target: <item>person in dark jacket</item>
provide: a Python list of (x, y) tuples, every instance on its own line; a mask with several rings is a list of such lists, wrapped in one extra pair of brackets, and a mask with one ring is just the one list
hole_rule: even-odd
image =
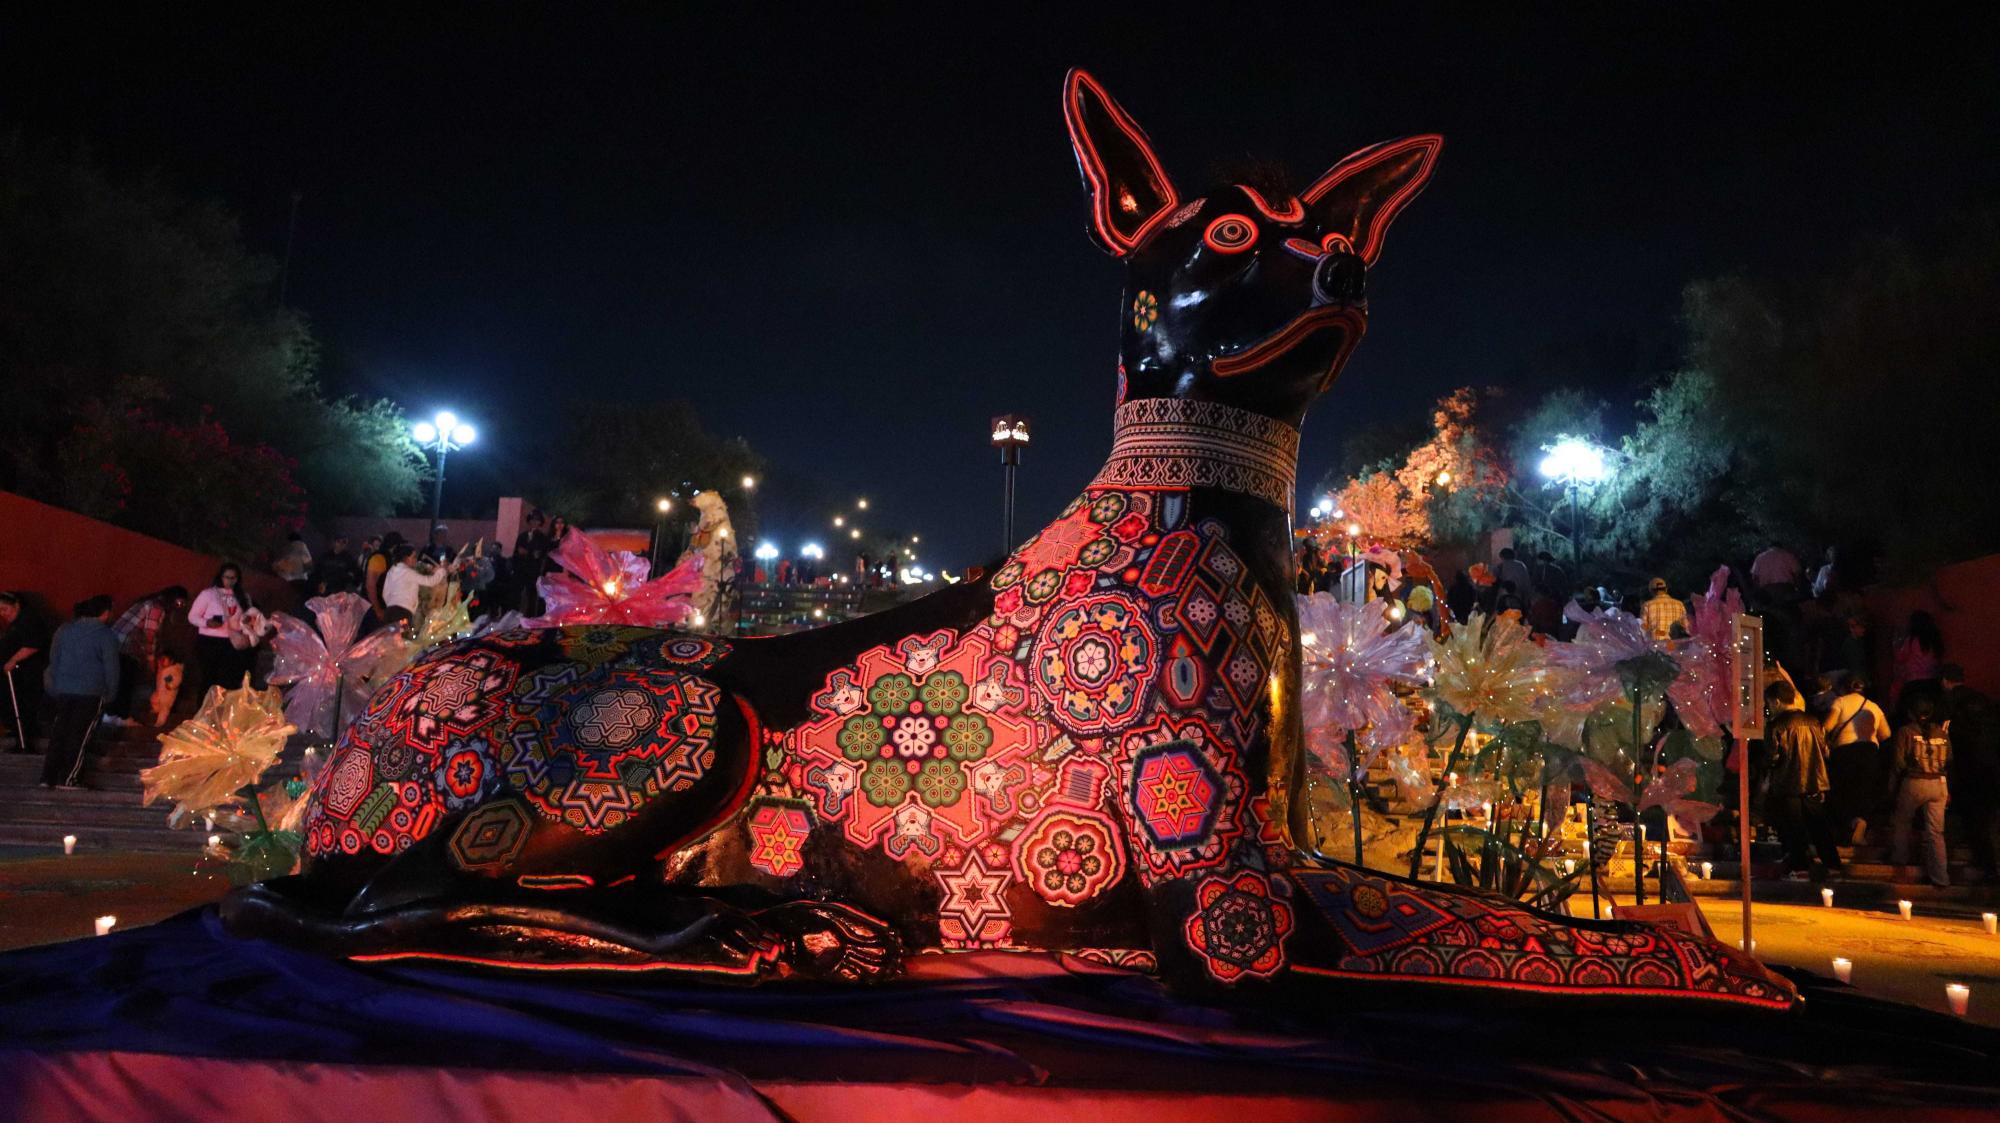
[(76, 604), (72, 621), (59, 628), (53, 638), (47, 680), (56, 713), (43, 766), (42, 785), (73, 789), (88, 787), (82, 781), (86, 750), (106, 705), (116, 698), (120, 676), (119, 641), (110, 624), (112, 599), (102, 594)]
[(1818, 721), (1805, 711), (1802, 698), (1789, 682), (1774, 682), (1765, 692), (1770, 716), (1765, 739), (1770, 762), (1769, 808), (1772, 820), (1785, 846), (1787, 877), (1803, 879), (1811, 875), (1810, 850), (1816, 850), (1827, 874), (1838, 877), (1846, 873), (1827, 814), (1826, 801), (1831, 787), (1827, 770), (1828, 748)]
[(1892, 823), (1891, 863), (1903, 868), (1910, 859), (1912, 821), (1921, 817), (1924, 849), (1922, 858), (1926, 880), (1935, 888), (1950, 886), (1944, 831), (1945, 815), (1950, 797), (1947, 777), (1951, 769), (1952, 739), (1946, 723), (1940, 719), (1940, 699), (1930, 691), (1910, 693), (1905, 700), (1909, 721), (1897, 729), (1893, 741), (1892, 768), (1898, 784)]

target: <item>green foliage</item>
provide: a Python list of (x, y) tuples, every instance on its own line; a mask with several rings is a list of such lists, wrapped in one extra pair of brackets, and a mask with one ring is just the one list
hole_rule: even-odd
[[(87, 159), (50, 154), (12, 138), (0, 142), (0, 381), (10, 408), (0, 412), (0, 484), (203, 549), (236, 552), (268, 542), (314, 505), (330, 513), (380, 513), (417, 498), (421, 464), (396, 408), (388, 403), (327, 400), (316, 379), (318, 348), (303, 317), (274, 303), (275, 262), (246, 248), (234, 217), (218, 205), (186, 201), (153, 179), (115, 183)], [(196, 464), (161, 445), (177, 427), (228, 448), (222, 465)], [(78, 479), (79, 470), (95, 471), (113, 481)], [(197, 474), (215, 484), (205, 491), (190, 486)], [(131, 490), (117, 496), (120, 475)]]
[(762, 478), (766, 463), (742, 438), (720, 438), (705, 431), (692, 404), (676, 400), (647, 402), (605, 401), (583, 398), (565, 405), (535, 493), (546, 508), (564, 513), (576, 524), (651, 527), (658, 517), (655, 505), (660, 497), (676, 494), (674, 518), (693, 518), (688, 499), (694, 490), (719, 489), (728, 505), (734, 531), (741, 540), (755, 535), (754, 492), (746, 493), (739, 484), (744, 474)]

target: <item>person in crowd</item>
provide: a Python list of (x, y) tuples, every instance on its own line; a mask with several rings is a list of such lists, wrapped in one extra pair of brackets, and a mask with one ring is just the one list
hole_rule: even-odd
[(5, 720), (16, 737), (15, 752), (28, 752), (38, 729), (43, 694), (42, 683), (50, 641), (47, 626), (21, 593), (0, 591), (0, 676), (5, 678), (6, 697), (0, 703), (6, 705)]
[(120, 676), (119, 640), (110, 625), (112, 597), (100, 594), (74, 605), (72, 620), (57, 630), (51, 646), (47, 681), (55, 713), (41, 777), (41, 786), (77, 789), (89, 787), (83, 780), (86, 749), (107, 705), (117, 696)]
[(2000, 715), (1989, 696), (1965, 684), (1963, 667), (1949, 662), (1940, 668), (1952, 755), (1948, 780), (1952, 800), (1965, 830), (1973, 862), (1986, 884), (2000, 883), (2000, 817)]
[(300, 604), (311, 595), (308, 579), (312, 574), (313, 557), (309, 547), (298, 532), (288, 532), (286, 543), (273, 560), (272, 567), (274, 574), (291, 586)]
[(474, 603), (473, 614), (482, 619), (499, 614), (506, 585), (504, 578), (505, 559), (501, 554), (500, 544), (496, 541), (489, 541), (482, 544), (470, 562), (466, 574), (467, 594)]
[(1865, 841), (1869, 820), (1879, 821), (1883, 794), (1887, 786), (1887, 746), (1890, 736), (1889, 722), (1880, 707), (1865, 696), (1866, 682), (1859, 674), (1847, 673), (1820, 722), (1829, 746), (1829, 775), (1832, 786), (1828, 813), (1834, 828), (1857, 846)]
[(397, 551), (406, 544), (399, 532), (390, 531), (383, 536), (377, 549), (368, 556), (364, 572), (364, 592), (370, 602), (373, 619), (369, 624), (369, 628), (378, 627), (386, 621), (388, 607), (382, 599), (382, 583)]
[(1649, 597), (1641, 606), (1641, 619), (1647, 631), (1654, 639), (1663, 641), (1687, 634), (1689, 617), (1685, 604), (1670, 594), (1666, 580), (1656, 576), (1649, 581)]
[(1828, 792), (1827, 745), (1818, 723), (1805, 712), (1801, 695), (1789, 682), (1778, 681), (1766, 688), (1766, 700), (1770, 715), (1765, 738), (1769, 765), (1768, 812), (1785, 846), (1787, 877), (1802, 880), (1810, 876), (1812, 851), (1816, 851), (1825, 870), (1832, 877), (1846, 873), (1825, 811)]
[(1308, 540), (1299, 547), (1295, 556), (1296, 573), (1295, 580), (1295, 591), (1300, 595), (1309, 595), (1314, 592), (1320, 579), (1323, 563), (1316, 543)]
[(1750, 569), (1751, 584), (1768, 598), (1781, 603), (1788, 602), (1794, 597), (1804, 568), (1797, 556), (1780, 544), (1774, 541), (1753, 559)]
[(1826, 549), (1822, 563), (1814, 573), (1811, 588), (1813, 599), (1825, 599), (1831, 597), (1839, 591), (1836, 547), (1830, 545)]
[(1461, 569), (1455, 576), (1446, 593), (1444, 601), (1447, 610), (1454, 621), (1463, 622), (1468, 618), (1477, 601), (1477, 591), (1467, 571)]
[(120, 664), (120, 691), (109, 713), (128, 720), (134, 716), (133, 702), (139, 685), (151, 683), (161, 654), (160, 641), (162, 627), (171, 615), (186, 613), (191, 595), (184, 586), (173, 585), (137, 600), (121, 614), (112, 627), (119, 642)]
[(570, 527), (565, 516), (557, 515), (549, 519), (547, 535), (547, 549), (537, 576), (562, 572), (562, 566), (553, 556), (570, 532)]
[[(414, 619), (420, 616), (422, 591), (441, 586), (450, 574), (445, 566), (432, 564), (418, 555), (414, 547), (405, 544), (397, 547), (394, 561), (382, 581), (382, 600), (388, 610), (403, 609)], [(383, 619), (389, 621), (389, 613), (385, 611)]]
[(1909, 864), (1912, 823), (1921, 815), (1924, 848), (1923, 863), (1926, 880), (1934, 887), (1943, 888), (1950, 886), (1944, 835), (1945, 814), (1949, 800), (1948, 777), (1953, 746), (1946, 724), (1942, 721), (1937, 698), (1929, 693), (1916, 693), (1909, 700), (1907, 721), (1894, 733), (1893, 771), (1897, 784), (1892, 824), (1891, 862), (1899, 868)]
[(419, 553), (424, 559), (435, 564), (446, 564), (452, 560), (452, 550), (448, 542), (448, 528), (445, 524), (439, 523), (431, 526), (427, 543)]
[(310, 581), (311, 590), (315, 596), (332, 596), (342, 592), (354, 592), (360, 587), (362, 580), (360, 564), (350, 549), (350, 538), (337, 534), (330, 539), (328, 550), (317, 559)]
[(228, 689), (237, 688), (251, 668), (251, 652), (236, 645), (235, 638), (241, 632), (243, 617), (253, 606), (247, 590), (242, 587), (241, 568), (234, 562), (223, 562), (209, 586), (196, 596), (188, 613), (188, 621), (197, 628), (196, 653), (202, 676), (202, 691), (218, 686)]
[(1499, 562), (1495, 572), (1496, 581), (1504, 587), (1505, 583), (1512, 582), (1514, 593), (1524, 605), (1534, 596), (1535, 587), (1529, 566), (1519, 559), (1514, 548), (1510, 546), (1500, 549)]
[(1530, 568), (1531, 583), (1538, 596), (1547, 596), (1552, 599), (1559, 599), (1565, 590), (1569, 589), (1569, 575), (1548, 550), (1537, 552), (1535, 561)]
[(1892, 707), (1902, 713), (1907, 704), (1909, 695), (1914, 693), (1929, 694), (1934, 700), (1942, 693), (1937, 679), (1945, 651), (1944, 641), (1935, 618), (1928, 611), (1916, 610), (1911, 613), (1902, 634), (1892, 645), (1893, 679), (1890, 701)]

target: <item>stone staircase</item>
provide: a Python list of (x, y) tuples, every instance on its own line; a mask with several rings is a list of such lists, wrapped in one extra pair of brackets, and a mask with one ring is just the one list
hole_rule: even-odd
[[(167, 825), (171, 804), (143, 805), (139, 771), (158, 762), (157, 729), (135, 726), (100, 728), (83, 777), (93, 790), (46, 789), (39, 786), (45, 741), (37, 739), (31, 752), (17, 752), (11, 737), (0, 742), (8, 751), (0, 752), (0, 846), (46, 849), (60, 853), (64, 835), (76, 835), (79, 852), (134, 851), (186, 853), (192, 858), (205, 845), (207, 833), (199, 823), (175, 831)], [(296, 775), (302, 745), (294, 742), (265, 780)]]

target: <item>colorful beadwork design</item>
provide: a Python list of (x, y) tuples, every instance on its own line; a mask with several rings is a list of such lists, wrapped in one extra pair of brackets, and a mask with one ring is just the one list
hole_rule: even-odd
[(627, 820), (654, 796), (689, 788), (712, 768), (720, 688), (706, 680), (673, 670), (613, 665), (594, 667), (562, 662), (529, 674), (511, 704), (512, 722), (504, 750), (507, 781), (544, 815), (590, 833), (606, 831)]
[(1246, 871), (1232, 877), (1214, 876), (1202, 881), (1196, 890), (1195, 911), (1184, 926), (1187, 944), (1202, 958), (1210, 974), (1222, 982), (1233, 982), (1245, 976), (1267, 977), (1275, 974), (1286, 963), (1282, 943), (1294, 927), (1290, 906), (1274, 898), (1269, 881), (1258, 873)]
[(1158, 671), (1159, 638), (1136, 601), (1125, 593), (1104, 593), (1063, 603), (1048, 619), (1037, 638), (1030, 680), (1040, 698), (1056, 713), (1058, 722), (1075, 736), (1097, 736), (1123, 729), (1139, 716)]
[(1015, 851), (1019, 875), (1049, 904), (1065, 907), (1077, 906), (1105, 891), (1123, 875), (1125, 864), (1118, 830), (1104, 815), (1058, 807), (1049, 812), (1023, 835)]
[(1134, 298), (1132, 320), (1134, 328), (1142, 332), (1150, 330), (1158, 320), (1158, 301), (1155, 295), (1145, 290), (1140, 290)]
[(1299, 966), (1297, 970), (1320, 975), (1387, 980), (1416, 980), (1570, 993), (1666, 994), (1782, 1008), (1791, 1005), (1793, 994), (1753, 960), (1719, 944), (1654, 925), (1634, 924), (1576, 927), (1504, 900), (1373, 876), (1362, 870), (1343, 868), (1294, 870), (1291, 875), (1340, 943), (1332, 965)]
[(789, 877), (803, 868), (802, 849), (810, 834), (812, 823), (805, 805), (794, 801), (759, 799), (750, 806), (746, 823), (751, 840), (750, 864), (759, 871), (775, 877)]
[(945, 945), (963, 947), (1004, 946), (1009, 939), (1011, 911), (1005, 899), (1004, 892), (1010, 880), (1004, 872), (989, 868), (974, 851), (963, 851), (961, 864), (951, 868), (939, 867), (936, 875), (945, 892), (939, 907), (940, 934)]
[(447, 845), (448, 852), (456, 866), (469, 871), (484, 872), (503, 868), (515, 858), (525, 846), (533, 825), (532, 815), (524, 804), (513, 798), (489, 803), (469, 813), (452, 833)]

